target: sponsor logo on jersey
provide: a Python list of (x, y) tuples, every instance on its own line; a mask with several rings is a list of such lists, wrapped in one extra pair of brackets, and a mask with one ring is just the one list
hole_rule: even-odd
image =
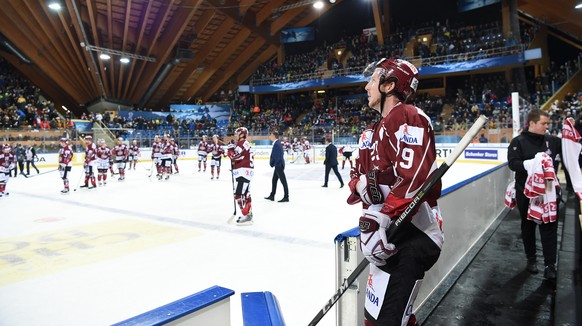
[(366, 296), (368, 301), (376, 306), (379, 306), (379, 299), (368, 287), (366, 290)]
[(372, 130), (365, 130), (362, 134), (359, 141), (359, 148), (362, 149), (371, 148), (372, 146), (372, 141), (371, 143), (372, 137)]
[(423, 143), (424, 129), (419, 127), (410, 126), (406, 124), (402, 124), (396, 134), (396, 138), (401, 142), (411, 145), (422, 145)]

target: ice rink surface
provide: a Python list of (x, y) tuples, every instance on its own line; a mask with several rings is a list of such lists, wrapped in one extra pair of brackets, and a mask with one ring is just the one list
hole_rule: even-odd
[[(11, 178), (6, 188), (11, 195), (0, 199), (0, 325), (107, 325), (118, 322), (216, 285), (235, 290), (231, 300), (231, 325), (242, 325), (241, 292), (271, 291), (277, 298), (287, 325), (306, 325), (335, 292), (335, 235), (357, 226), (360, 207), (347, 205), (349, 169), (340, 170), (346, 184), (341, 190), (334, 174), (330, 174), (329, 188), (322, 188), (325, 167), (321, 164), (287, 164), (285, 170), (290, 190), (290, 203), (281, 203), (264, 200), (270, 191), (272, 171), (265, 160), (256, 161), (255, 175), (251, 185), (255, 225), (243, 227), (226, 223), (234, 210), (229, 162), (225, 159), (219, 180), (211, 180), (209, 166), (205, 173), (197, 172), (197, 161), (179, 161), (180, 173), (165, 181), (147, 177), (150, 163), (139, 163), (136, 170), (127, 171), (125, 182), (109, 177), (107, 186), (73, 192), (81, 177), (82, 167), (72, 167), (71, 194), (61, 195), (62, 182), (57, 171), (30, 178)], [(444, 177), (443, 189), (494, 167), (495, 165), (457, 162)], [(319, 325), (335, 325), (335, 308), (325, 316)], [(276, 200), (282, 199), (283, 191), (279, 183)]]

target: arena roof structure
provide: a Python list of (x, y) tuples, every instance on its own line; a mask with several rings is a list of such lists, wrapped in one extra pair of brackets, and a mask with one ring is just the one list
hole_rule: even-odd
[[(262, 0), (60, 0), (61, 10), (49, 9), (49, 1), (29, 0), (16, 1), (1, 0), (0, 20), (1, 42), (16, 51), (0, 53), (45, 92), (60, 101), (73, 107), (101, 98), (162, 108), (173, 101), (186, 101), (192, 98), (207, 99), (226, 85), (240, 84), (254, 72), (258, 65), (275, 56), (280, 46), (280, 33), (283, 28), (307, 26), (332, 7), (342, 2), (338, 0), (333, 5), (329, 2), (319, 11), (310, 6), (315, 1)], [(106, 61), (100, 58), (100, 54), (108, 54), (111, 58)], [(118, 60), (123, 56), (130, 60), (124, 64)]]
[[(326, 1), (322, 10), (313, 10), (314, 0), (56, 0), (62, 9), (54, 10), (48, 7), (55, 0), (0, 0), (0, 54), (57, 103), (76, 108), (100, 99), (105, 99), (159, 109), (166, 107), (171, 103), (190, 102), (200, 97), (204, 102), (221, 89), (234, 89), (251, 75), (259, 65), (281, 53), (280, 33), (284, 28), (308, 26), (332, 8), (342, 4), (342, 0)], [(574, 10), (571, 0), (540, 1), (536, 0), (516, 0), (520, 10), (582, 39), (582, 22), (580, 10)], [(389, 0), (371, 0), (374, 13), (374, 23), (381, 33), (380, 4)], [(121, 56), (130, 60), (126, 63), (120, 62)], [(109, 56), (109, 60), (101, 59), (101, 54)]]

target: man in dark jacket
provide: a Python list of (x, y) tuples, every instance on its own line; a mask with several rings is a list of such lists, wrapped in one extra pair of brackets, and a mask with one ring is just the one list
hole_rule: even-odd
[(272, 142), (274, 142), (270, 157), (270, 166), (274, 168), (274, 171), (272, 181), (272, 187), (270, 195), (264, 198), (268, 200), (274, 201), (274, 197), (276, 192), (277, 183), (280, 179), (283, 186), (284, 192), (284, 197), (277, 202), (289, 202), (289, 195), (287, 182), (286, 177), (284, 171), (285, 165), (284, 154), (282, 144), (279, 138), (279, 131), (273, 131), (270, 136)]
[(325, 178), (323, 187), (328, 187), (328, 182), (329, 174), (332, 169), (340, 182), (340, 187), (341, 189), (344, 185), (342, 178), (338, 170), (337, 150), (336, 146), (331, 143), (330, 139), (326, 138), (324, 143), (327, 145), (325, 155), (324, 166), (325, 164)]
[[(528, 113), (527, 120), (528, 128), (511, 141), (508, 150), (508, 167), (515, 172), (515, 188), (516, 202), (521, 218), (521, 233), (527, 260), (527, 270), (533, 274), (539, 273), (536, 262), (536, 240), (535, 235), (537, 223), (528, 219), (528, 209), (530, 201), (524, 194), (525, 185), (528, 174), (523, 162), (532, 161), (538, 152), (546, 152), (554, 161), (557, 154), (561, 154), (561, 142), (559, 138), (546, 134), (549, 123), (548, 113), (538, 109), (533, 109)], [(555, 267), (557, 252), (557, 221), (539, 224), (545, 267), (544, 277), (548, 279), (556, 279), (556, 273)]]

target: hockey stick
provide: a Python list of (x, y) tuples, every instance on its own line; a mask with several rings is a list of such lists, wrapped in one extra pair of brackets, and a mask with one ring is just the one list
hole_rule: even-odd
[(80, 185), (81, 181), (86, 174), (85, 171), (85, 170), (84, 168), (79, 178), (76, 186), (73, 191), (76, 192), (78, 189)]
[(52, 170), (46, 171), (38, 174), (36, 175), (25, 175), (26, 178), (31, 178), (46, 174), (54, 172), (60, 170), (58, 169), (54, 169)]
[[(457, 159), (488, 120), (485, 116), (481, 115), (467, 132), (457, 145), (431, 177), (418, 192), (404, 211), (397, 219), (392, 222), (387, 231), (387, 238), (389, 242), (402, 222), (409, 218), (426, 195), (432, 188), (443, 176)], [(333, 306), (345, 292), (348, 288), (363, 271), (367, 267), (369, 263), (367, 259), (363, 259), (352, 273), (346, 278), (341, 286), (333, 296), (318, 313), (309, 324), (309, 326), (316, 325)]]
[[(231, 224), (233, 220), (236, 216), (236, 200), (233, 195), (233, 197), (234, 211), (232, 215), (227, 221), (228, 224)], [(231, 158), (231, 179), (233, 191), (235, 191), (234, 174), (233, 167), (233, 163)]]

